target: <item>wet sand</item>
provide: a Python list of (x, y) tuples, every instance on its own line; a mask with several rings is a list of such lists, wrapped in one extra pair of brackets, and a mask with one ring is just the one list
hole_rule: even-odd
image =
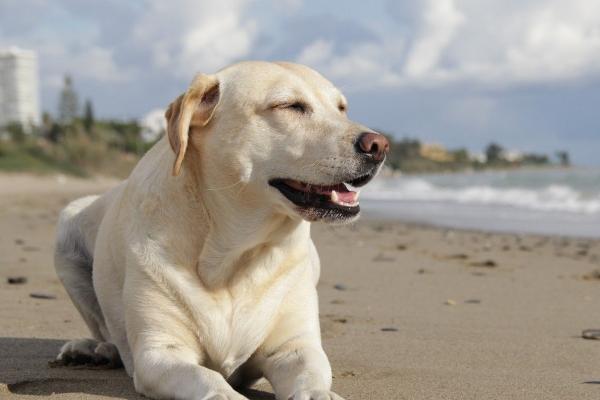
[[(600, 399), (600, 341), (581, 338), (583, 329), (600, 328), (600, 240), (486, 233), (443, 229), (364, 219), (352, 226), (336, 227), (315, 225), (312, 230), (324, 265), (319, 286), (323, 341), (334, 370), (334, 390), (349, 399)], [(47, 367), (65, 340), (89, 335), (83, 323), (55, 275), (52, 263), (54, 228), (59, 210), (69, 201), (82, 195), (105, 191), (117, 182), (110, 179), (87, 180), (23, 175), (0, 175), (0, 399), (31, 399), (47, 396), (58, 399), (137, 399), (131, 379), (121, 370), (94, 370)], [(273, 399), (265, 382), (246, 395), (251, 399)], [(24, 278), (26, 282), (7, 283), (9, 278)]]

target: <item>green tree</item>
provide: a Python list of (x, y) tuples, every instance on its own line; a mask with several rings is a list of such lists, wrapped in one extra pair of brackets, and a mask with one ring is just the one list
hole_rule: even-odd
[(93, 108), (91, 100), (87, 99), (86, 100), (84, 106), (83, 124), (85, 129), (88, 133), (90, 133), (94, 124), (95, 121)]
[(62, 138), (64, 132), (60, 124), (53, 120), (52, 116), (47, 112), (42, 113), (42, 121), (41, 132), (42, 136), (51, 142), (56, 143)]
[(468, 150), (464, 148), (461, 148), (456, 150), (452, 151), (452, 155), (454, 159), (455, 162), (467, 165), (470, 161), (470, 158)]
[(496, 143), (490, 143), (486, 148), (485, 152), (487, 161), (488, 165), (489, 164), (497, 163), (503, 161), (503, 155), (504, 151), (503, 147), (499, 145)]
[(549, 157), (544, 154), (528, 153), (523, 156), (523, 164), (528, 165), (544, 165), (549, 164)]
[(64, 124), (70, 124), (78, 115), (79, 111), (79, 107), (78, 96), (73, 86), (72, 78), (67, 74), (64, 79), (64, 85), (62, 90), (60, 94), (59, 103), (59, 121)]
[(417, 159), (420, 159), (420, 152), (421, 144), (418, 139), (404, 138), (398, 141), (392, 139), (392, 135), (387, 135), (390, 140), (390, 151), (388, 155), (388, 165), (393, 168), (402, 170), (406, 168), (407, 164)]
[(6, 132), (8, 132), (10, 139), (15, 143), (21, 144), (25, 142), (26, 136), (25, 130), (20, 122), (9, 122), (5, 127)]
[(564, 167), (567, 167), (571, 165), (570, 156), (568, 152), (566, 151), (557, 151), (556, 154), (557, 157), (560, 165)]
[(53, 121), (52, 116), (46, 111), (45, 110), (42, 114), (42, 127), (46, 127), (51, 125)]

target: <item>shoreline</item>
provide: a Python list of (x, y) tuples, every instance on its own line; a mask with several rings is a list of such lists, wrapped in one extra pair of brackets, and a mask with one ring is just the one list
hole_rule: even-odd
[[(384, 212), (375, 212), (367, 210), (360, 218), (367, 220), (393, 221), (397, 223), (419, 227), (428, 227), (433, 229), (446, 230), (452, 230), (485, 234), (511, 235), (526, 236), (540, 236), (554, 238), (583, 239), (590, 240), (600, 240), (600, 234), (595, 231), (584, 233), (573, 230), (565, 229), (563, 225), (561, 233), (537, 226), (534, 230), (529, 227), (530, 230), (525, 229), (521, 230), (514, 227), (507, 228), (499, 227), (491, 227), (487, 229), (478, 226), (485, 223), (475, 223), (470, 226), (460, 222), (435, 222), (427, 221), (421, 217), (417, 217), (396, 215), (392, 212), (387, 213), (389, 217), (383, 217)], [(598, 226), (592, 222), (592, 229)], [(420, 206), (425, 207), (422, 203)], [(472, 205), (467, 206), (472, 208)]]
[(380, 216), (369, 215), (369, 216), (362, 215), (360, 218), (361, 222), (372, 224), (395, 224), (407, 227), (409, 229), (433, 230), (438, 231), (449, 232), (454, 231), (466, 234), (481, 235), (514, 236), (515, 237), (530, 237), (552, 239), (558, 240), (591, 241), (600, 241), (600, 237), (594, 236), (584, 236), (547, 233), (538, 233), (511, 231), (490, 230), (475, 228), (461, 227), (446, 225), (417, 221), (406, 220), (399, 218), (392, 218), (386, 219)]
[(415, 172), (417, 171), (404, 172), (399, 169), (384, 167), (381, 172), (381, 176), (386, 177), (405, 177), (433, 175), (471, 174), (494, 172), (518, 172), (522, 171), (526, 172), (549, 171), (561, 171), (594, 169), (598, 169), (598, 166), (572, 165), (568, 166), (554, 165), (541, 165), (539, 166), (531, 165), (525, 166), (503, 167), (493, 167), (477, 169), (473, 168), (469, 168), (454, 170), (425, 171)]

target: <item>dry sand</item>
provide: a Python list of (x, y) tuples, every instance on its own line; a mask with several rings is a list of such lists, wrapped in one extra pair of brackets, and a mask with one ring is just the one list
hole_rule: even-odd
[[(334, 370), (334, 389), (347, 399), (600, 399), (600, 341), (581, 339), (582, 329), (600, 327), (600, 278), (593, 273), (600, 269), (600, 241), (492, 234), (421, 227), (397, 223), (364, 220), (351, 227), (313, 226), (314, 236), (322, 258), (323, 272), (319, 286), (324, 344)], [(81, 180), (21, 175), (0, 175), (0, 399), (31, 399), (46, 396), (58, 399), (140, 399), (123, 370), (88, 370), (47, 367), (64, 340), (87, 336), (86, 328), (57, 279), (52, 266), (54, 227), (59, 209), (70, 200), (84, 194), (100, 192), (116, 183), (111, 180)], [(252, 399), (273, 399), (266, 383), (247, 395)], [(27, 277), (25, 284), (7, 284), (7, 277)], [(32, 293), (55, 296), (51, 299), (31, 298)]]

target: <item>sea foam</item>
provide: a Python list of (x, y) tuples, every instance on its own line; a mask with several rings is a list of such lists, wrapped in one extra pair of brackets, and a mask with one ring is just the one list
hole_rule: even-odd
[(593, 195), (585, 194), (569, 186), (558, 184), (552, 184), (538, 188), (510, 187), (497, 187), (489, 185), (479, 185), (452, 187), (437, 185), (423, 178), (417, 177), (401, 177), (399, 178), (380, 178), (368, 185), (360, 195), (365, 199), (371, 200), (402, 201), (414, 201), (507, 206), (541, 211), (592, 214), (600, 214), (600, 191)]

